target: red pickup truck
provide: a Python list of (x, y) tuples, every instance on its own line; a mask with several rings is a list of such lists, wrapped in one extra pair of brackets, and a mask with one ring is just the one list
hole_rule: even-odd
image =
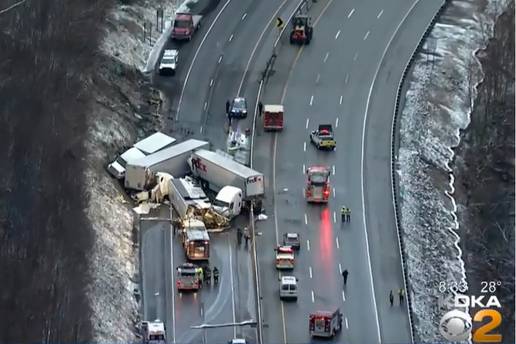
[(173, 25), (171, 36), (172, 40), (191, 40), (194, 33), (200, 26), (202, 16), (198, 15), (193, 15), (189, 13), (177, 13), (174, 20)]

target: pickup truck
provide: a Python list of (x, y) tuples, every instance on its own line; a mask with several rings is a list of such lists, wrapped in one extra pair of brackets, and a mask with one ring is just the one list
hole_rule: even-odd
[(200, 26), (202, 16), (198, 15), (193, 15), (189, 13), (177, 13), (175, 17), (173, 22), (173, 26), (171, 36), (172, 40), (191, 40), (195, 32)]
[(319, 149), (326, 149), (335, 150), (336, 146), (336, 142), (333, 135), (333, 130), (331, 124), (320, 124), (317, 130), (313, 130), (310, 134), (310, 141)]

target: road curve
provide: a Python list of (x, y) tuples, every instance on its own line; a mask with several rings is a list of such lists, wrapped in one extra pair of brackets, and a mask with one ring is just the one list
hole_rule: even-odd
[[(317, 23), (312, 44), (304, 48), (297, 57), (284, 46), (277, 65), (287, 67), (296, 61), (291, 73), (283, 71), (273, 77), (265, 89), (264, 103), (279, 103), (285, 88), (286, 128), (279, 135), (257, 132), (255, 159), (257, 168), (269, 172), (276, 183), (267, 190), (269, 195), (276, 189), (273, 200), (269, 199), (268, 206), (276, 209), (277, 233), (267, 233), (261, 240), (261, 256), (262, 280), (278, 280), (272, 265), (273, 255), (267, 251), (285, 231), (299, 231), (303, 237), (303, 246), (294, 273), (300, 280), (300, 300), (296, 303), (277, 305), (277, 282), (264, 286), (265, 314), (269, 342), (303, 343), (309, 341), (307, 327), (308, 311), (340, 304), (346, 319), (343, 333), (335, 341), (396, 343), (411, 341), (406, 307), (390, 307), (388, 299), (389, 290), (396, 290), (403, 285), (402, 272), (392, 204), (390, 177), (390, 130), (396, 90), (403, 69), (431, 18), (441, 5), (441, 1), (398, 1), (390, 1), (388, 7), (381, 1), (320, 2), (313, 10), (315, 16), (328, 5), (326, 12)], [(304, 183), (303, 166), (316, 163), (326, 164), (336, 171), (331, 177), (336, 192), (327, 207), (308, 206), (301, 195)], [(317, 152), (308, 142), (308, 131), (323, 122), (333, 124), (338, 144), (337, 152)], [(338, 222), (339, 207), (344, 204), (353, 210), (352, 223), (343, 225)], [(342, 289), (341, 269), (350, 270), (348, 285)], [(276, 159), (272, 165), (266, 159), (271, 156)]]

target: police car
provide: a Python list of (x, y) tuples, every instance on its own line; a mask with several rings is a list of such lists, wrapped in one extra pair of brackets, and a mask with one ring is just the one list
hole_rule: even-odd
[(176, 70), (178, 59), (178, 50), (165, 50), (159, 66), (159, 74), (162, 75), (174, 75)]
[(247, 117), (247, 102), (245, 98), (241, 97), (235, 97), (231, 103), (229, 111), (229, 116), (233, 118), (243, 118)]

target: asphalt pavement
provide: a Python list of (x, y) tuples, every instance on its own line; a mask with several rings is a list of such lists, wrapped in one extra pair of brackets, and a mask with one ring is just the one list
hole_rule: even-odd
[[(344, 329), (333, 342), (384, 343), (410, 342), (410, 334), (406, 308), (388, 305), (388, 291), (402, 286), (401, 266), (393, 214), (390, 178), (390, 130), (396, 90), (402, 70), (432, 15), (442, 2), (394, 0), (387, 5), (380, 1), (317, 1), (310, 12), (315, 26), (313, 42), (301, 50), (282, 38), (277, 49), (278, 56), (271, 78), (265, 88), (263, 103), (284, 103), (286, 112), (285, 130), (278, 134), (262, 132), (259, 120), (255, 145), (255, 168), (266, 174), (267, 193), (265, 203), (268, 220), (257, 224), (257, 230), (263, 234), (257, 238), (263, 300), (264, 343), (309, 343), (308, 314), (314, 310), (340, 307), (345, 316)], [(155, 77), (155, 83), (170, 99), (168, 130), (181, 139), (180, 129), (189, 129), (195, 137), (211, 140), (215, 148), (224, 148), (226, 119), (224, 111), (226, 100), (238, 95), (247, 96), (252, 116), (261, 72), (270, 56), (277, 31), (274, 27), (274, 17), (288, 18), (299, 1), (220, 1), (205, 17), (202, 27), (190, 43), (169, 43), (167, 48), (180, 47), (180, 61), (177, 76), (170, 78)], [(210, 264), (221, 268), (220, 285), (207, 287), (194, 294), (178, 294), (174, 288), (174, 268), (184, 261), (184, 253), (165, 222), (142, 222), (142, 275), (145, 318), (165, 318), (171, 343), (224, 343), (235, 335), (254, 340), (254, 330), (248, 328), (193, 330), (189, 326), (201, 323), (219, 323), (246, 320), (254, 316), (250, 259), (246, 249), (238, 247), (233, 231), (213, 235)], [(280, 240), (282, 234), (291, 231), (302, 233), (302, 246), (293, 274), (299, 278), (299, 301), (286, 303), (278, 301), (278, 274), (274, 267), (274, 247)], [(304, 168), (312, 164), (327, 164), (331, 169), (332, 197), (328, 205), (308, 205), (301, 194), (305, 183)], [(333, 123), (338, 147), (335, 152), (318, 152), (309, 142), (308, 133), (320, 123)], [(351, 223), (339, 223), (340, 205), (349, 206), (353, 211)], [(250, 117), (233, 124), (243, 129), (252, 127)], [(347, 286), (343, 287), (340, 271), (347, 268), (350, 274)], [(247, 219), (241, 217), (239, 225), (243, 226)]]
[[(265, 234), (260, 240), (261, 280), (275, 281), (278, 275), (273, 266), (273, 252), (268, 252), (284, 232), (298, 231), (304, 239), (293, 275), (299, 278), (300, 298), (296, 303), (279, 303), (277, 282), (263, 285), (267, 343), (306, 343), (311, 341), (308, 332), (308, 315), (310, 311), (340, 307), (345, 316), (344, 329), (333, 341), (338, 342), (375, 343), (405, 343), (411, 341), (407, 308), (397, 302), (391, 307), (388, 299), (389, 291), (403, 287), (402, 270), (393, 212), (390, 176), (390, 131), (396, 91), (403, 69), (430, 19), (440, 6), (440, 1), (400, 1), (389, 1), (389, 6), (377, 1), (320, 1), (312, 11), (315, 20), (323, 10), (325, 14), (316, 22), (313, 42), (296, 55), (283, 49), (277, 60), (278, 73), (271, 78), (265, 92), (263, 104), (284, 102), (285, 108), (285, 129), (279, 134), (257, 132), (255, 151), (256, 169), (269, 173), (272, 182), (267, 190), (268, 198), (266, 205), (272, 217), (267, 225), (269, 232), (259, 227)], [(312, 164), (325, 164), (332, 170), (331, 183), (335, 189), (327, 206), (308, 205), (303, 198), (302, 190), (305, 183), (304, 169)], [(317, 124), (333, 123), (338, 148), (335, 152), (319, 152), (310, 144), (308, 134)], [(343, 204), (353, 209), (351, 223), (341, 224), (339, 210)], [(340, 271), (349, 270), (348, 284), (344, 288)]]

